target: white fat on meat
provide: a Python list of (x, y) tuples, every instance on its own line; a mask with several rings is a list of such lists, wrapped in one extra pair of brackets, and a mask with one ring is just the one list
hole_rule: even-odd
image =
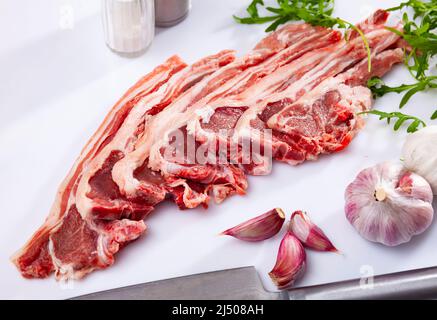
[[(288, 26), (283, 27), (277, 32), (272, 34), (268, 37), (274, 37), (283, 33), (290, 34), (287, 37), (283, 36), (278, 36), (282, 49), (292, 45), (293, 48), (284, 50), (258, 66), (254, 66), (246, 70), (222, 84), (215, 90), (192, 105), (192, 101), (207, 87), (210, 82), (233, 69), (245, 64), (249, 61), (260, 59), (269, 51), (264, 47), (258, 48), (241, 58), (220, 69), (200, 82), (185, 94), (156, 116), (148, 125), (146, 134), (137, 142), (134, 151), (128, 154), (114, 165), (113, 172), (113, 178), (119, 187), (122, 193), (128, 195), (134, 195), (140, 182), (133, 177), (133, 171), (144, 163), (149, 157), (149, 166), (152, 170), (160, 171), (165, 175), (165, 161), (161, 154), (161, 149), (167, 145), (168, 137), (173, 129), (180, 128), (187, 124), (196, 114), (196, 110), (203, 108), (214, 98), (225, 94), (227, 91), (235, 89), (238, 84), (249, 80), (252, 75), (257, 72), (266, 72), (265, 68), (277, 65), (277, 61), (290, 54), (297, 44), (291, 43), (299, 37), (298, 33), (290, 33), (290, 29), (292, 30), (298, 28), (306, 31), (307, 29), (310, 40), (317, 35), (313, 27), (305, 24), (300, 25)], [(323, 35), (331, 33), (325, 31), (320, 31)]]
[(89, 179), (94, 176), (97, 171), (101, 169), (106, 160), (113, 150), (125, 152), (132, 148), (132, 144), (136, 141), (131, 139), (137, 130), (138, 126), (149, 119), (145, 117), (145, 114), (164, 99), (171, 95), (177, 87), (173, 85), (179, 82), (189, 70), (187, 66), (183, 71), (179, 72), (175, 75), (165, 84), (156, 91), (144, 97), (134, 106), (110, 143), (104, 147), (97, 157), (95, 157), (89, 165), (86, 171), (81, 179), (77, 188), (76, 197), (76, 205), (81, 216), (85, 219), (91, 212), (94, 205), (93, 199), (87, 196), (91, 190)]

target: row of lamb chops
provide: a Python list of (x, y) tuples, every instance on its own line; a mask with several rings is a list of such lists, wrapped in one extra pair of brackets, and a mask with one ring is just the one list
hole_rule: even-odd
[[(372, 97), (366, 83), (370, 77), (384, 75), (393, 65), (403, 60), (403, 47), (398, 36), (384, 28), (388, 18), (388, 12), (379, 9), (368, 19), (357, 25), (364, 33), (371, 49), (371, 70), (368, 69), (367, 53), (362, 39), (356, 31), (347, 32), (345, 36), (334, 30), (304, 24), (288, 24), (261, 40), (252, 51), (241, 57), (236, 57), (234, 51), (225, 50), (188, 65), (177, 56), (173, 56), (137, 82), (114, 106), (88, 142), (60, 187), (48, 218), (22, 249), (13, 256), (13, 261), (24, 277), (33, 278), (48, 277), (53, 271), (58, 279), (77, 279), (96, 269), (105, 268), (113, 264), (115, 254), (123, 247), (143, 234), (147, 230), (144, 221), (157, 204), (165, 200), (173, 201), (182, 209), (207, 206), (211, 197), (219, 203), (232, 194), (244, 194), (248, 186), (246, 175), (266, 175), (271, 171), (271, 158), (294, 165), (345, 149), (362, 125), (362, 120), (357, 113), (371, 109)], [(192, 155), (201, 150), (215, 150), (223, 161), (201, 161)], [(253, 157), (248, 158), (240, 150), (243, 141), (261, 145)], [(187, 148), (187, 142), (174, 145), (176, 132), (185, 139), (194, 141), (190, 150), (178, 152), (180, 148)], [(230, 145), (237, 145), (236, 152), (231, 152)], [(217, 147), (225, 145), (225, 152)]]

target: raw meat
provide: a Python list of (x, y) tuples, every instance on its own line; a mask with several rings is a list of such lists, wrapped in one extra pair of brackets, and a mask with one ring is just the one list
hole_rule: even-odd
[[(114, 255), (125, 245), (141, 236), (146, 230), (144, 220), (158, 203), (170, 198), (182, 209), (208, 205), (211, 194), (217, 203), (234, 194), (245, 194), (247, 187), (246, 174), (260, 175), (270, 173), (272, 158), (294, 165), (317, 157), (322, 154), (340, 151), (346, 147), (363, 124), (357, 113), (371, 109), (371, 92), (363, 86), (370, 77), (383, 75), (404, 58), (398, 35), (383, 28), (389, 14), (379, 9), (368, 19), (357, 25), (365, 34), (372, 50), (372, 71), (367, 70), (366, 50), (357, 31), (346, 33), (347, 41), (343, 40), (339, 32), (306, 24), (288, 24), (264, 38), (246, 55), (236, 59), (233, 51), (226, 50), (202, 59), (188, 66), (175, 55), (140, 80), (119, 100), (86, 145), (59, 189), (49, 217), (29, 241), (12, 259), (24, 277), (45, 277), (54, 272), (58, 279), (77, 279), (96, 269), (106, 268), (114, 263)], [(243, 141), (258, 142), (261, 148), (253, 153), (254, 158), (245, 159)]]
[[(12, 259), (25, 277), (45, 277), (55, 270), (57, 278), (79, 278), (94, 269), (106, 267), (112, 264), (114, 260), (113, 256), (121, 246), (137, 238), (145, 231), (146, 227), (142, 219), (153, 209), (153, 205), (164, 199), (165, 193), (159, 183), (160, 174), (140, 172), (142, 177), (151, 183), (148, 196), (131, 201), (119, 192), (111, 177), (111, 170), (114, 163), (120, 159), (142, 133), (148, 117), (160, 111), (168, 105), (170, 101), (190, 88), (204, 77), (226, 64), (234, 60), (234, 52), (224, 51), (219, 54), (204, 58), (191, 66), (187, 66), (176, 55), (136, 83), (113, 108), (97, 131), (86, 145), (71, 171), (58, 190), (58, 194), (49, 216), (43, 225), (30, 240)], [(76, 250), (83, 252), (93, 252), (94, 256), (86, 261), (78, 256), (77, 262), (71, 259), (76, 256)], [(83, 189), (84, 181), (89, 188)]]
[[(192, 110), (197, 110), (222, 96), (231, 95), (232, 92), (237, 93), (252, 85), (281, 66), (290, 62), (314, 48), (319, 48), (340, 40), (340, 33), (319, 28), (315, 28), (305, 24), (287, 25), (271, 35), (257, 45), (252, 52), (221, 69), (195, 86), (191, 91), (198, 92), (204, 92), (206, 87), (210, 87), (210, 83), (220, 82), (220, 86), (214, 90), (208, 90), (209, 94), (205, 95), (202, 99), (198, 99), (198, 94), (187, 93), (154, 118), (142, 139), (138, 141), (134, 151), (116, 164), (113, 171), (113, 177), (123, 193), (135, 195), (141, 187), (137, 187), (142, 184), (133, 177), (133, 171), (147, 161), (152, 170), (160, 170), (162, 174), (174, 180), (172, 187), (182, 187), (182, 202), (177, 201), (181, 208), (193, 208), (203, 203), (207, 204), (209, 199), (207, 195), (211, 189), (214, 194), (227, 195), (234, 193), (244, 194), (247, 184), (242, 170), (234, 166), (211, 166), (207, 168), (196, 166), (187, 167), (178, 163), (171, 163), (167, 171), (160, 163), (166, 161), (162, 157), (161, 151), (168, 141), (167, 136), (177, 129), (186, 134), (187, 130), (184, 125), (192, 114)], [(202, 185), (206, 185), (204, 192), (196, 197), (185, 179), (194, 180)], [(263, 62), (255, 66), (247, 67), (247, 61), (253, 60), (253, 56), (257, 57), (261, 55), (265, 58)], [(279, 49), (286, 49), (271, 57), (272, 52)], [(175, 169), (178, 174), (171, 174)], [(227, 82), (222, 81), (225, 77)]]
[[(152, 210), (154, 205), (165, 198), (169, 192), (176, 201), (182, 203), (182, 194), (185, 199), (198, 197), (196, 190), (200, 191), (204, 187), (194, 182), (184, 182), (188, 187), (181, 191), (173, 180), (163, 179), (159, 173), (151, 171), (145, 162), (134, 170), (134, 176), (141, 181), (143, 188), (132, 195), (120, 192), (112, 179), (112, 168), (116, 162), (123, 158), (125, 153), (131, 151), (136, 141), (143, 136), (147, 123), (164, 109), (174, 100), (188, 91), (190, 98), (199, 99), (242, 71), (261, 62), (289, 45), (296, 37), (292, 34), (313, 30), (309, 25), (289, 25), (276, 32), (269, 35), (258, 44), (256, 51), (249, 55), (229, 74), (222, 76), (214, 76), (198, 91), (194, 90), (195, 84), (233, 61), (235, 57), (233, 51), (227, 51), (202, 59), (189, 67), (176, 56), (173, 57), (137, 82), (114, 106), (96, 132), (87, 143), (73, 167), (59, 188), (57, 196), (46, 221), (25, 245), (11, 258), (23, 275), (28, 278), (48, 276), (53, 270), (58, 278), (80, 278), (95, 269), (107, 267), (113, 263), (115, 254), (120, 247), (137, 238), (145, 231), (146, 227), (142, 219)], [(79, 252), (87, 253), (80, 256)]]
[[(213, 145), (203, 148), (211, 150), (216, 149), (221, 143), (225, 145), (232, 141), (236, 144), (244, 140), (253, 142), (259, 141), (258, 145), (271, 147), (276, 158), (287, 161), (291, 164), (296, 164), (308, 159), (315, 159), (318, 154), (314, 149), (315, 154), (311, 157), (305, 158), (295, 158), (299, 155), (292, 155), (294, 146), (290, 147), (288, 137), (276, 134), (274, 130), (272, 137), (263, 134), (263, 129), (275, 129), (271, 124), (274, 120), (267, 121), (273, 116), (311, 90), (324, 80), (334, 76), (364, 59), (367, 55), (362, 39), (351, 34), (350, 40), (346, 41), (326, 43), (320, 48), (308, 52), (271, 73), (267, 76), (235, 95), (225, 95), (212, 101), (202, 101), (190, 107), (182, 116), (178, 114), (173, 117), (177, 120), (170, 119), (172, 128), (177, 127), (188, 132), (195, 137), (196, 141), (200, 144)], [(160, 170), (163, 174), (187, 178), (209, 184), (210, 177), (217, 177), (217, 167), (222, 171), (233, 166), (214, 163), (187, 165), (170, 161), (163, 156), (163, 150), (169, 147), (170, 142), (165, 134), (153, 141), (148, 141), (147, 146), (150, 150), (149, 164), (153, 170)], [(365, 26), (366, 36), (373, 53), (377, 54), (393, 45), (399, 40), (399, 36), (385, 29), (383, 24), (388, 16), (379, 11), (375, 13), (376, 18), (365, 20)], [(246, 173), (258, 175), (269, 173), (271, 168), (269, 153), (258, 156), (258, 164), (250, 162), (240, 166)], [(217, 202), (221, 202), (229, 192), (219, 192), (214, 194)], [(235, 158), (231, 162), (242, 164), (241, 152), (234, 152)], [(164, 119), (158, 123), (163, 127), (168, 127), (169, 122)], [(370, 27), (368, 21), (376, 21), (377, 25)], [(233, 183), (233, 177), (225, 177), (228, 183)], [(279, 154), (284, 152), (289, 155), (289, 159)], [(223, 129), (227, 129), (224, 136), (219, 132)]]

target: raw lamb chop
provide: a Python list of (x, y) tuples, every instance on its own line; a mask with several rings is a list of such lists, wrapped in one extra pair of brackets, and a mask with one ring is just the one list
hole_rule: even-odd
[[(216, 195), (221, 195), (215, 198), (218, 202), (226, 196), (235, 192), (243, 194), (247, 186), (243, 171), (235, 166), (182, 166), (178, 163), (168, 163), (162, 156), (161, 152), (167, 143), (172, 131), (178, 129), (182, 132), (187, 133), (186, 126), (189, 120), (203, 107), (208, 106), (224, 97), (233, 96), (254, 86), (266, 77), (270, 77), (271, 73), (285, 65), (289, 64), (305, 54), (327, 46), (340, 41), (340, 34), (335, 31), (328, 31), (322, 28), (316, 28), (304, 25), (289, 25), (280, 30), (292, 30), (293, 37), (289, 40), (294, 41), (293, 45), (274, 56), (258, 66), (247, 69), (202, 99), (198, 101), (183, 97), (176, 101), (165, 110), (154, 118), (142, 140), (138, 141), (135, 151), (128, 155), (114, 166), (113, 175), (114, 180), (119, 186), (121, 191), (127, 194), (135, 194), (138, 189), (138, 182), (132, 176), (132, 172), (147, 160), (150, 167), (154, 170), (159, 170), (167, 177), (171, 177), (180, 183), (185, 184), (184, 193), (193, 194), (185, 181), (195, 181), (206, 187), (204, 193), (206, 197), (196, 198), (183, 196), (180, 202), (178, 201), (180, 207), (192, 208), (203, 202), (207, 202), (209, 198), (207, 194), (211, 191)], [(212, 78), (219, 76), (239, 63), (238, 59), (233, 63), (211, 75)], [(265, 88), (257, 92), (259, 98), (268, 93), (270, 88)], [(284, 81), (283, 77), (278, 79), (276, 85), (280, 85)], [(274, 81), (270, 80), (268, 85), (273, 89), (275, 85)], [(202, 87), (202, 82), (196, 86)], [(205, 78), (204, 82), (210, 80)]]
[[(212, 144), (212, 147), (204, 148), (213, 150), (220, 144), (220, 140), (225, 140), (224, 145), (231, 140), (237, 143), (244, 139), (252, 141), (261, 140), (259, 135), (263, 133), (262, 129), (276, 129), (267, 123), (270, 118), (311, 90), (324, 80), (334, 76), (364, 59), (367, 54), (361, 38), (351, 33), (348, 41), (343, 41), (339, 43), (332, 43), (323, 48), (309, 52), (276, 70), (253, 85), (235, 95), (226, 95), (212, 101), (201, 101), (190, 107), (183, 115), (177, 114), (158, 121), (161, 127), (176, 127), (193, 135), (199, 144)], [(232, 168), (232, 165), (216, 165), (212, 163), (195, 165), (177, 162), (164, 158), (165, 149), (171, 146), (171, 141), (167, 138), (169, 134), (164, 134), (158, 139), (148, 142), (146, 147), (150, 149), (149, 166), (155, 170), (159, 170), (165, 175), (181, 177), (208, 184), (210, 177), (217, 177), (217, 166), (222, 171), (226, 168)], [(388, 16), (378, 11), (363, 23), (367, 38), (373, 53), (377, 54), (393, 45), (399, 40), (399, 36), (385, 29), (384, 24)], [(315, 151), (312, 157), (296, 159), (297, 155), (292, 155), (296, 151), (284, 135), (276, 135), (273, 130), (274, 135), (270, 142), (265, 136), (259, 145), (271, 146), (276, 158), (286, 160), (291, 164), (296, 164), (308, 159), (314, 158), (323, 150)], [(267, 174), (271, 170), (268, 161), (262, 161), (260, 165), (252, 164), (242, 166), (247, 173), (254, 174)], [(221, 202), (229, 194), (224, 190), (212, 190), (217, 202)], [(220, 129), (231, 129), (232, 136), (221, 136)], [(230, 159), (237, 163), (242, 164), (241, 159)], [(288, 158), (281, 155), (285, 149)], [(225, 182), (233, 184), (232, 177)], [(381, 73), (376, 67), (373, 72)], [(376, 24), (370, 26), (370, 20)], [(173, 110), (171, 105), (167, 111)], [(393, 63), (400, 62), (397, 58)]]
[(291, 164), (297, 164), (307, 160), (315, 160), (320, 154), (337, 152), (346, 148), (362, 125), (362, 120), (356, 113), (371, 110), (372, 98), (370, 90), (364, 86), (373, 75), (381, 76), (391, 69), (392, 65), (403, 61), (404, 54), (402, 48), (392, 50), (387, 50), (372, 57), (372, 72), (368, 72), (367, 59), (345, 72), (335, 77), (328, 78), (315, 88), (294, 102), (283, 108), (280, 112), (275, 114), (266, 121), (269, 128), (273, 129), (273, 134), (275, 138), (286, 143), (286, 148), (274, 147), (274, 153), (275, 159), (287, 162)]
[[(224, 51), (218, 54), (203, 59), (189, 67), (176, 56), (173, 57), (137, 82), (116, 104), (105, 119), (103, 123), (84, 148), (72, 169), (60, 187), (49, 216), (43, 225), (20, 251), (12, 258), (24, 277), (45, 277), (55, 270), (57, 278), (79, 278), (94, 269), (107, 267), (113, 263), (115, 254), (120, 247), (137, 238), (145, 231), (146, 227), (142, 220), (151, 210), (153, 205), (164, 199), (165, 194), (159, 186), (160, 175), (152, 172), (141, 175), (156, 184), (150, 190), (148, 197), (129, 201), (115, 189), (110, 176), (111, 167), (143, 132), (146, 118), (163, 109), (172, 100), (191, 87), (205, 76), (235, 59), (232, 51)], [(90, 176), (91, 171), (94, 175), (90, 179), (90, 188), (85, 195), (79, 194), (82, 180)], [(94, 214), (88, 216), (89, 210)]]

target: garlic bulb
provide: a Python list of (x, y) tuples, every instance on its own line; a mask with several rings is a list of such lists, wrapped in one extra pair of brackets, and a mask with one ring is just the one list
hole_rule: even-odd
[(402, 150), (402, 156), (406, 167), (410, 170), (424, 177), (430, 184), (435, 195), (437, 195), (437, 126), (428, 126), (408, 136)]
[(431, 203), (433, 198), (431, 187), (425, 179), (420, 176), (405, 169), (402, 165), (386, 162), (364, 170), (360, 172), (355, 180), (347, 187), (345, 195), (346, 202), (345, 209), (347, 219), (365, 239), (391, 246), (395, 246), (409, 241), (413, 235), (420, 234), (428, 228), (433, 218), (433, 208)]

